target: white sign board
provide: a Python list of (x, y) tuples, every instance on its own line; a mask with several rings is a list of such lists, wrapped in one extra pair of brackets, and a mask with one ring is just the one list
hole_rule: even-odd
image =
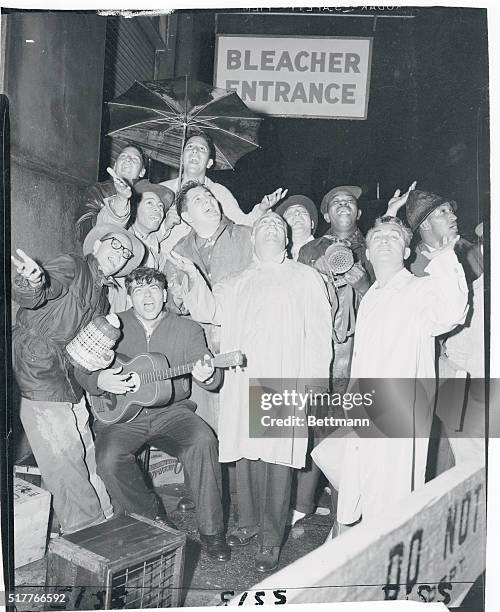
[(367, 115), (371, 60), (372, 38), (256, 36), (234, 35), (217, 35), (215, 70), (215, 86), (223, 88), (236, 90), (247, 106), (256, 112), (276, 116), (286, 116), (343, 119), (366, 119)]
[(388, 506), (386, 514), (378, 519), (366, 520), (257, 584), (248, 592), (235, 594), (229, 605), (254, 605), (258, 599), (266, 603), (313, 603), (363, 601), (410, 600), (421, 602), (439, 602), (451, 607), (459, 605), (476, 580), (485, 569), (486, 507), (485, 468), (465, 463), (444, 473), (399, 503)]

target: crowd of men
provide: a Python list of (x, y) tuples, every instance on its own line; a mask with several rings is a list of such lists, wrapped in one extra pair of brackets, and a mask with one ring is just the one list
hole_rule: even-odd
[[(360, 186), (335, 186), (324, 195), (319, 210), (309, 197), (276, 189), (245, 215), (228, 189), (205, 176), (216, 158), (210, 136), (200, 131), (189, 132), (183, 152), (183, 176), (155, 185), (145, 178), (145, 159), (138, 147), (127, 145), (116, 159), (110, 179), (91, 188), (79, 225), (84, 255), (62, 255), (42, 264), (20, 250), (12, 257), (16, 270), (12, 296), (20, 305), (13, 334), (14, 371), (21, 392), (20, 417), (64, 535), (131, 511), (173, 525), (159, 498), (147, 484), (136, 455), (147, 443), (181, 459), (189, 493), (180, 503), (181, 508), (195, 511), (201, 542), (209, 556), (221, 562), (230, 561), (231, 549), (257, 540), (255, 568), (265, 573), (277, 567), (287, 525), (314, 512), (321, 472), (337, 492), (335, 533), (382, 513), (425, 483), (431, 430), (435, 425), (435, 389), (450, 377), (464, 380), (463, 393), (450, 407), (447, 395), (439, 391), (443, 446), (448, 439), (451, 454), (441, 449), (443, 469), (466, 460), (484, 461), (482, 392), (468, 393), (467, 380), (484, 378), (482, 224), (476, 228), (477, 245), (459, 238), (455, 201), (411, 187), (402, 195), (398, 189), (365, 238), (358, 227)], [(249, 385), (251, 379), (295, 380), (298, 391), (312, 379), (326, 380), (325, 391), (345, 391), (356, 380), (365, 378), (433, 381), (424, 385), (424, 397), (412, 401), (402, 394), (389, 418), (407, 420), (417, 409), (420, 435), (365, 437), (343, 427), (324, 439), (317, 431), (292, 426), (285, 437), (252, 437), (249, 422)], [(148, 353), (163, 353), (172, 367), (195, 363), (191, 373), (175, 377), (170, 401), (158, 407), (144, 407), (132, 421), (112, 423), (90, 422), (86, 396), (123, 395), (136, 390), (137, 380), (113, 362), (88, 372), (71, 365), (64, 348), (95, 316), (113, 311), (121, 321), (121, 337), (114, 351), (129, 358)], [(227, 537), (224, 531), (222, 466), (229, 464), (230, 495), (237, 508), (237, 526)], [(223, 372), (211, 365), (210, 356), (237, 348), (246, 356), (243, 366)], [(336, 268), (331, 260), (334, 252), (353, 259), (344, 271)], [(317, 237), (319, 211), (330, 226), (325, 235)], [(414, 248), (413, 232), (420, 237)]]

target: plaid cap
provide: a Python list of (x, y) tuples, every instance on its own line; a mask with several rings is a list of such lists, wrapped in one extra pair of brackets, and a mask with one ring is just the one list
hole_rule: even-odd
[(418, 228), (425, 219), (436, 209), (440, 206), (446, 204), (450, 204), (454, 211), (458, 208), (455, 201), (444, 198), (436, 194), (417, 190), (413, 190), (409, 194), (406, 205), (406, 215), (409, 226), (413, 231)]

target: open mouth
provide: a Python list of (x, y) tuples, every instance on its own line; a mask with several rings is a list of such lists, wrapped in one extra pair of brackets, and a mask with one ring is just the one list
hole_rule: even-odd
[(155, 303), (153, 302), (145, 302), (143, 305), (144, 310), (147, 312), (151, 312), (155, 310)]

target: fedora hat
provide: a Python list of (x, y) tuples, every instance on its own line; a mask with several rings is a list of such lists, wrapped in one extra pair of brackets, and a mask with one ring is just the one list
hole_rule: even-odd
[(304, 207), (308, 212), (310, 217), (313, 222), (313, 234), (317, 228), (318, 222), (318, 214), (317, 209), (313, 201), (309, 197), (302, 195), (292, 195), (285, 200), (277, 207), (275, 212), (283, 217), (286, 211), (289, 207), (298, 205)]
[(134, 234), (123, 228), (113, 224), (101, 224), (94, 227), (87, 235), (83, 244), (83, 254), (86, 255), (93, 253), (93, 247), (96, 240), (100, 240), (107, 235), (117, 236), (118, 240), (120, 236), (128, 238), (131, 242), (133, 255), (131, 259), (127, 261), (124, 267), (113, 276), (120, 277), (124, 277), (141, 264), (145, 253), (145, 246)]

